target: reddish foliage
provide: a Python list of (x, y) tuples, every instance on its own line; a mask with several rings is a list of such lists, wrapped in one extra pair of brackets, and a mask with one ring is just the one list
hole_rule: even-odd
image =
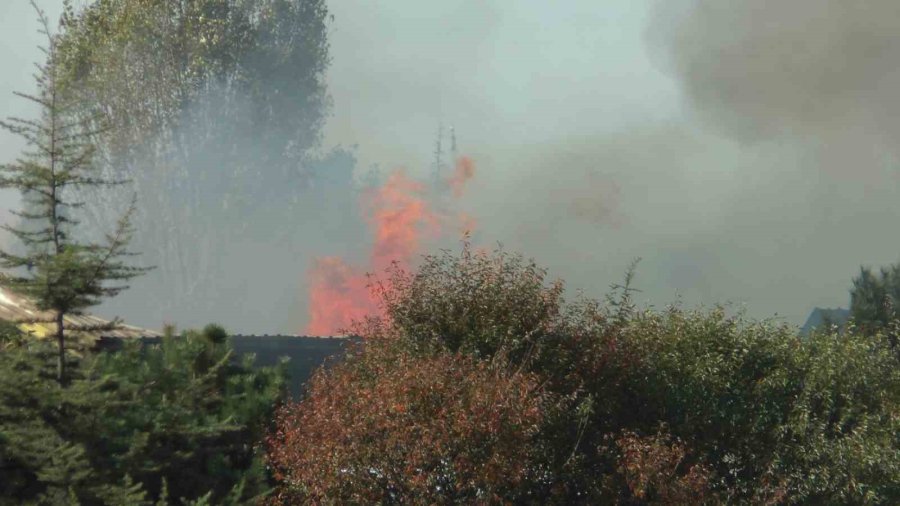
[(709, 504), (718, 502), (710, 491), (710, 470), (699, 464), (688, 464), (687, 451), (684, 445), (664, 434), (643, 437), (631, 432), (625, 432), (615, 441), (620, 452), (618, 472), (623, 479), (631, 496), (642, 503), (671, 505), (690, 504)]
[(279, 484), (274, 504), (337, 502), (364, 503), (401, 501), (405, 503), (477, 503), (515, 501), (535, 470), (532, 442), (544, 418), (546, 398), (533, 376), (460, 355), (445, 353), (424, 357), (405, 352), (394, 339), (371, 339), (355, 353), (329, 371), (322, 370), (311, 380), (308, 398), (280, 409), (276, 420), (277, 428), (269, 439), (269, 460)]

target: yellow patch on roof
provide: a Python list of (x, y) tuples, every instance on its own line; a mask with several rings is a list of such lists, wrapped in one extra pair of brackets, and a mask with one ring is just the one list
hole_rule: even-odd
[[(24, 332), (38, 338), (46, 338), (55, 335), (56, 331), (53, 313), (48, 311), (40, 311), (32, 301), (5, 288), (0, 288), (0, 320), (14, 322)], [(112, 330), (88, 331), (70, 330), (70, 335), (83, 344), (91, 346), (101, 337), (117, 337), (122, 338), (157, 337), (163, 335), (159, 332), (122, 324)], [(109, 321), (92, 315), (65, 315), (64, 324), (69, 327), (99, 327), (109, 324)], [(44, 320), (39, 322), (33, 322), (33, 320)]]

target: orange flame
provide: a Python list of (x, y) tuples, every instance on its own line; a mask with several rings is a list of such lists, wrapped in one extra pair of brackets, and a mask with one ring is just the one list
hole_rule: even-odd
[(425, 189), (423, 185), (408, 178), (400, 171), (394, 171), (383, 187), (366, 196), (370, 224), (375, 228), (375, 240), (371, 255), (370, 266), (378, 271), (382, 271), (390, 266), (395, 261), (408, 266), (421, 249), (422, 235), (422, 227), (435, 236), (439, 235), (438, 220), (428, 204), (421, 196)]
[(314, 266), (310, 271), (310, 297), (309, 301), (310, 317), (306, 331), (307, 335), (330, 335), (348, 326), (353, 320), (361, 320), (365, 315), (373, 314), (377, 308), (368, 288), (366, 276), (359, 273), (340, 258), (331, 256), (316, 259)]
[[(402, 268), (409, 268), (421, 251), (426, 235), (436, 239), (444, 228), (456, 228), (464, 233), (471, 232), (475, 227), (475, 218), (464, 213), (437, 215), (424, 197), (426, 193), (424, 185), (409, 178), (401, 171), (394, 171), (382, 187), (368, 191), (361, 196), (361, 206), (374, 233), (374, 241), (366, 270), (348, 265), (342, 258), (330, 256), (317, 259), (310, 271), (309, 294), (309, 322), (305, 332), (308, 335), (331, 335), (370, 315), (377, 315), (380, 310), (375, 296), (369, 288), (368, 272), (383, 272), (395, 262)], [(465, 185), (474, 175), (474, 164), (470, 158), (462, 157), (457, 160), (455, 172), (448, 182), (454, 196), (458, 198), (462, 195)], [(457, 222), (456, 227), (445, 227), (447, 222)]]
[[(382, 272), (396, 262), (402, 267), (409, 267), (421, 250), (425, 232), (436, 237), (440, 231), (440, 222), (424, 198), (424, 185), (410, 179), (402, 171), (394, 171), (383, 186), (362, 195), (362, 206), (375, 233), (374, 242), (369, 259), (368, 272)], [(366, 315), (376, 315), (379, 310), (375, 297), (368, 288), (368, 279), (363, 269), (355, 269), (338, 257), (318, 258), (310, 272), (309, 322), (306, 335), (329, 335), (346, 328)]]

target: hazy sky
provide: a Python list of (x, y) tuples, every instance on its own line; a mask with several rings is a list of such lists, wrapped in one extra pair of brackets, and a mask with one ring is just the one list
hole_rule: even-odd
[[(332, 0), (332, 66), (328, 78), (335, 109), (326, 130), (326, 146), (358, 144), (362, 166), (376, 163), (384, 169), (402, 166), (417, 174), (427, 174), (438, 122), (455, 126), (461, 151), (474, 157), (478, 170), (464, 204), (479, 221), (477, 240), (531, 255), (574, 288), (599, 296), (620, 280), (631, 258), (642, 257), (636, 280), (640, 300), (662, 307), (680, 295), (687, 306), (730, 300), (744, 304), (752, 317), (780, 316), (800, 325), (814, 306), (848, 306), (848, 290), (860, 264), (879, 266), (900, 260), (900, 234), (893, 233), (900, 213), (900, 171), (896, 163), (900, 142), (900, 102), (894, 96), (900, 88), (900, 3), (890, 0), (851, 3), (838, 0), (665, 0), (539, 2), (520, 0), (422, 2), (409, 0)], [(39, 39), (26, 0), (0, 0), (0, 115), (28, 113), (10, 91), (31, 88), (30, 71)], [(0, 159), (9, 159), (21, 145), (6, 134), (0, 135)], [(41, 0), (40, 4), (55, 14), (59, 1)], [(0, 207), (15, 205), (7, 194)], [(307, 266), (284, 266), (301, 273)]]

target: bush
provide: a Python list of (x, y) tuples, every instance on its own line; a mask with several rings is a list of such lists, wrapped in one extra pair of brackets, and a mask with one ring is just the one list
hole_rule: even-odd
[(545, 284), (546, 271), (520, 256), (499, 251), (494, 255), (475, 253), (467, 243), (460, 256), (455, 258), (448, 250), (437, 256), (426, 256), (418, 272), (412, 274), (394, 265), (387, 283), (376, 284), (376, 292), (383, 304), (394, 331), (402, 331), (407, 338), (427, 347), (435, 343), (452, 352), (463, 352), (481, 358), (490, 358), (501, 349), (514, 361), (523, 359), (560, 318), (562, 283)]
[(629, 496), (637, 502), (656, 504), (713, 504), (721, 502), (721, 498), (715, 497), (710, 490), (709, 475), (710, 471), (701, 464), (689, 464), (690, 458), (684, 445), (662, 432), (655, 435), (642, 437), (633, 432), (625, 431), (615, 441), (619, 466), (610, 481), (620, 481), (628, 491), (619, 495)]
[(394, 339), (369, 343), (333, 369), (320, 371), (311, 381), (309, 395), (301, 404), (282, 407), (276, 420), (277, 430), (269, 440), (269, 460), (281, 485), (276, 502), (284, 504), (315, 503), (391, 503), (438, 504), (515, 502), (523, 500), (528, 482), (536, 478), (534, 438), (542, 422), (547, 399), (534, 376), (506, 369), (500, 365), (446, 352), (420, 357), (402, 348)]
[[(549, 399), (530, 439), (518, 439), (528, 481), (514, 486), (510, 497), (532, 503), (677, 504), (692, 496), (698, 502), (753, 504), (828, 503), (897, 504), (900, 500), (900, 377), (887, 338), (819, 333), (802, 341), (793, 327), (728, 315), (724, 306), (689, 311), (673, 305), (661, 311), (638, 310), (630, 300), (632, 270), (605, 303), (585, 298), (566, 303), (561, 282), (547, 283), (543, 269), (507, 253), (473, 254), (466, 244), (461, 255), (429, 256), (415, 275), (395, 268), (385, 282), (377, 285), (387, 317), (370, 319), (356, 327), (357, 334), (369, 337), (361, 356), (338, 379), (320, 371), (308, 398), (282, 412), (280, 426), (301, 432), (294, 440), (313, 447), (319, 434), (316, 421), (328, 421), (328, 405), (341, 413), (322, 437), (329, 440), (328, 450), (282, 450), (288, 439), (270, 439), (270, 457), (283, 468), (279, 490), (324, 497), (336, 481), (353, 484), (355, 497), (416, 501), (407, 488), (391, 489), (371, 477), (344, 482), (334, 476), (350, 463), (363, 469), (393, 468), (392, 483), (412, 480), (420, 471), (360, 457), (392, 453), (381, 432), (344, 433), (336, 428), (357, 419), (392, 431), (407, 445), (438, 423), (440, 411), (408, 411), (400, 427), (380, 397), (396, 402), (396, 391), (373, 385), (427, 385), (443, 376), (434, 368), (442, 356), (520, 371), (544, 387), (535, 391)], [(447, 389), (442, 398), (463, 420), (472, 415), (471, 408), (453, 403), (462, 393)], [(466, 389), (491, 391), (492, 385), (477, 374), (464, 382)], [(387, 338), (398, 351), (396, 355), (366, 350)], [(297, 469), (315, 469), (298, 481)], [(302, 413), (289, 423), (283, 413)]]
[[(644, 354), (622, 381), (625, 387), (618, 393), (634, 401), (619, 413), (626, 416), (621, 425), (649, 432), (655, 423), (663, 423), (702, 457), (717, 478), (716, 489), (727, 493), (732, 501), (766, 502), (782, 496), (783, 502), (896, 503), (897, 468), (900, 463), (897, 411), (900, 406), (900, 382), (887, 341), (877, 342), (857, 334), (817, 333), (805, 342), (796, 336), (796, 330), (786, 325), (748, 321), (741, 315), (726, 317), (722, 306), (709, 311), (684, 311), (674, 307), (663, 313), (645, 312), (634, 315), (624, 343)], [(606, 398), (617, 394), (606, 391)]]

